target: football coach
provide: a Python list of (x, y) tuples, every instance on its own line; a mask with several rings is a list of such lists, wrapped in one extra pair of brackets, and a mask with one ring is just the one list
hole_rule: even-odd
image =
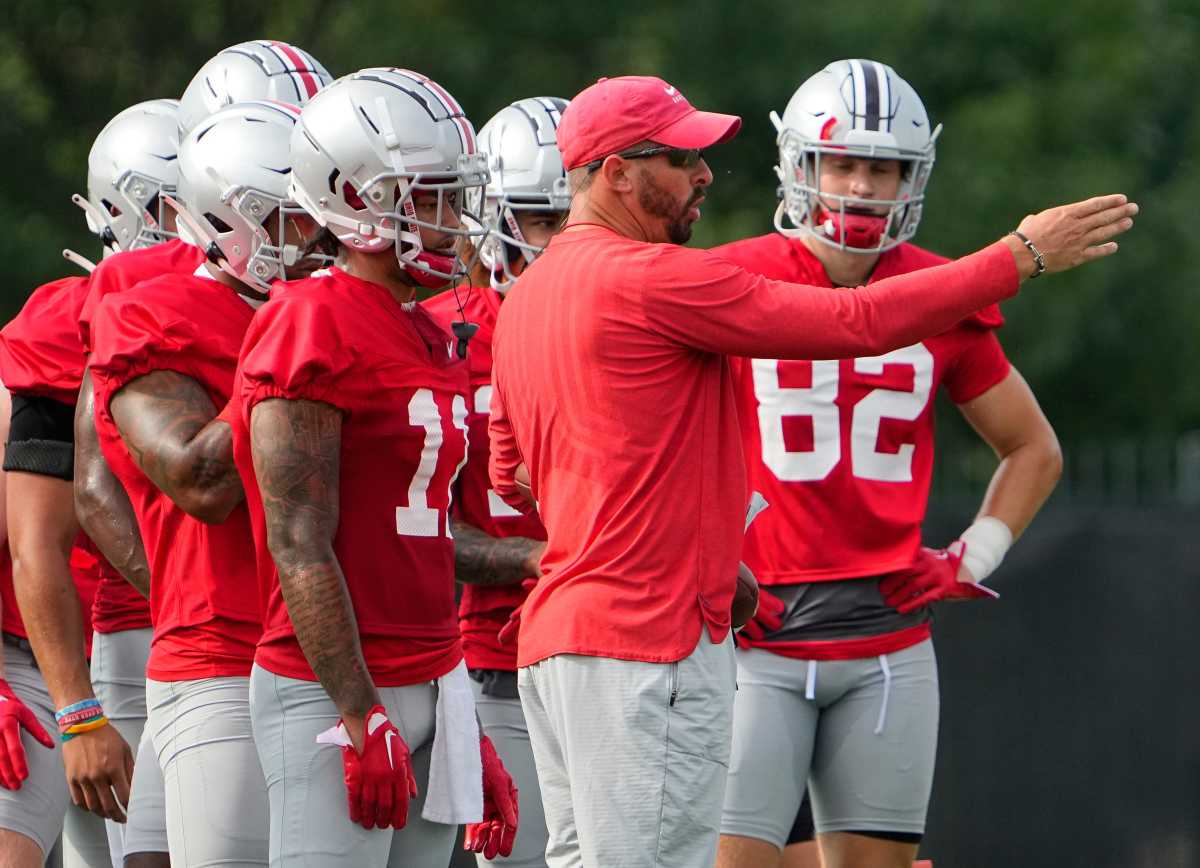
[(685, 248), (713, 177), (701, 151), (735, 136), (741, 118), (696, 110), (676, 88), (655, 77), (603, 78), (571, 100), (556, 134), (574, 196), (567, 223), (502, 305), (495, 335), (490, 471), (495, 491), (514, 505), (529, 490), (549, 533), (539, 582), (524, 605), (518, 640), (518, 682), (545, 803), (549, 866), (708, 868), (713, 865), (730, 748), (735, 671), (730, 617), (748, 497), (728, 356), (825, 359), (879, 355), (941, 333), (972, 312), (1015, 295), (1024, 280), (1108, 256), (1118, 250), (1113, 238), (1131, 228), (1138, 207), (1121, 195), (1103, 196), (1029, 215), (1014, 232), (961, 260), (852, 289), (830, 289), (784, 283), (752, 275), (704, 250)]

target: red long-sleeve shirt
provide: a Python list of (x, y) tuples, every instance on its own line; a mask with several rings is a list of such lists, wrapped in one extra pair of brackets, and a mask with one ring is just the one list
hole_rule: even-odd
[(525, 604), (518, 646), (521, 667), (562, 652), (654, 662), (679, 661), (694, 649), (703, 626), (715, 642), (725, 639), (729, 625), (747, 493), (734, 386), (726, 356), (817, 359), (878, 355), (944, 331), (975, 310), (1014, 295), (1020, 282), (1012, 254), (1002, 242), (951, 264), (883, 280), (850, 292), (785, 283), (755, 276), (704, 250), (638, 242), (599, 226), (580, 226), (556, 237), (501, 307), (495, 338), (490, 469), (496, 492), (515, 503), (514, 470), (525, 462), (549, 539), (541, 564), (543, 576)]

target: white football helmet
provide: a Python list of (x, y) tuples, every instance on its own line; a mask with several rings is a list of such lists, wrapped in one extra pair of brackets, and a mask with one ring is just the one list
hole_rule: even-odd
[[(935, 144), (942, 126), (933, 129), (917, 92), (890, 67), (877, 61), (853, 59), (835, 61), (803, 83), (791, 98), (781, 119), (774, 111), (770, 116), (778, 131), (779, 163), (776, 170), (781, 182), (782, 199), (775, 215), (775, 229), (788, 236), (808, 235), (838, 249), (875, 254), (897, 246), (915, 235), (922, 213), (924, 193), (935, 159)], [(904, 174), (895, 200), (869, 200), (823, 192), (820, 186), (821, 155), (901, 160)], [(877, 210), (882, 205), (888, 209), (884, 216), (869, 214), (865, 209)], [(784, 226), (785, 215), (792, 225)]]
[[(459, 252), (425, 250), (419, 233), (422, 226), (469, 242), (477, 248), (485, 233), (478, 215), (462, 223), (464, 199), (474, 190), (482, 191), (488, 180), (486, 160), (476, 149), (474, 129), (451, 94), (430, 78), (406, 69), (370, 68), (339, 78), (304, 107), (292, 138), (292, 197), (348, 248), (372, 252), (394, 248), (398, 260), (412, 278), (424, 286), (436, 287), (465, 276), (467, 272)], [(423, 191), (437, 194), (437, 216), (432, 223), (417, 218), (413, 195)], [(453, 225), (442, 223), (447, 205), (455, 218)]]
[(306, 51), (277, 40), (254, 40), (232, 46), (221, 51), (204, 64), (189, 83), (180, 100), (179, 121), (181, 136), (185, 136), (205, 117), (232, 103), (260, 100), (275, 100), (301, 106), (332, 80), (325, 68)]
[(273, 281), (285, 278), (285, 267), (298, 263), (304, 252), (283, 240), (288, 216), (304, 212), (289, 199), (291, 135), (301, 113), (298, 107), (275, 101), (234, 103), (205, 119), (189, 134), (180, 147), (178, 197), (182, 235), (205, 250), (209, 260), (240, 281), (268, 291)]
[(519, 100), (499, 111), (479, 132), (479, 149), (486, 155), (490, 176), (482, 204), (470, 202), (471, 210), (482, 214), (489, 234), (479, 250), (480, 259), (489, 270), (491, 286), (503, 294), (517, 280), (511, 269), (512, 258), (520, 254), (529, 264), (545, 249), (526, 242), (514, 212), (524, 210), (566, 212), (570, 206), (570, 196), (565, 172), (556, 141), (556, 130), (567, 101), (556, 97), (537, 97)]
[(159, 99), (139, 103), (121, 112), (108, 122), (94, 141), (88, 157), (87, 198), (76, 194), (71, 198), (85, 213), (89, 229), (101, 238), (107, 254), (156, 244), (175, 236), (163, 228), (164, 196), (174, 193), (178, 177), (177, 160), (179, 141), (177, 122), (178, 101)]

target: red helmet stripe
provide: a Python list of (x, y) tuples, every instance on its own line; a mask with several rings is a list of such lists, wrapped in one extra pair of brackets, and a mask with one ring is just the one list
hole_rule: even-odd
[(305, 97), (310, 98), (316, 95), (320, 88), (319, 84), (311, 69), (311, 65), (307, 63), (298, 51), (292, 46), (286, 43), (272, 40), (270, 44), (282, 54), (291, 65), (288, 71), (293, 72), (302, 83)]

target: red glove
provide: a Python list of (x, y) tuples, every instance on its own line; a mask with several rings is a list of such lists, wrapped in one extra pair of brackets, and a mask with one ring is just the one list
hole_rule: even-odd
[(782, 628), (786, 605), (781, 599), (768, 592), (763, 585), (759, 585), (758, 592), (759, 596), (756, 614), (735, 635), (735, 641), (738, 647), (745, 648), (752, 647), (751, 642), (762, 640), (767, 634)]
[(518, 827), (518, 791), (496, 752), (491, 740), (485, 735), (480, 738), (480, 745), (483, 774), (483, 817), (481, 822), (465, 825), (464, 849), (481, 854), (488, 860), (496, 859), (497, 855), (507, 857), (511, 855)]
[(0, 679), (0, 785), (11, 790), (18, 790), (29, 775), (24, 749), (21, 739), (21, 728), (26, 729), (40, 744), (53, 750), (55, 743), (25, 704), (17, 697), (4, 679)]
[(364, 728), (364, 747), (361, 755), (351, 746), (343, 747), (344, 780), (347, 790), (350, 820), (368, 829), (389, 827), (399, 830), (407, 824), (409, 799), (417, 796), (417, 786), (413, 775), (409, 748), (381, 705), (375, 705), (367, 715)]
[[(498, 633), (498, 639), (501, 645), (516, 645), (521, 619), (522, 604), (516, 607), (510, 615), (509, 619)], [(531, 578), (523, 580), (522, 587), (527, 598), (530, 593), (537, 583), (536, 579)]]
[(955, 599), (999, 598), (998, 593), (973, 581), (958, 581), (958, 576), (966, 544), (959, 540), (946, 549), (933, 549), (922, 547), (909, 568), (890, 575), (880, 581), (879, 587), (885, 602), (904, 615), (937, 601)]

